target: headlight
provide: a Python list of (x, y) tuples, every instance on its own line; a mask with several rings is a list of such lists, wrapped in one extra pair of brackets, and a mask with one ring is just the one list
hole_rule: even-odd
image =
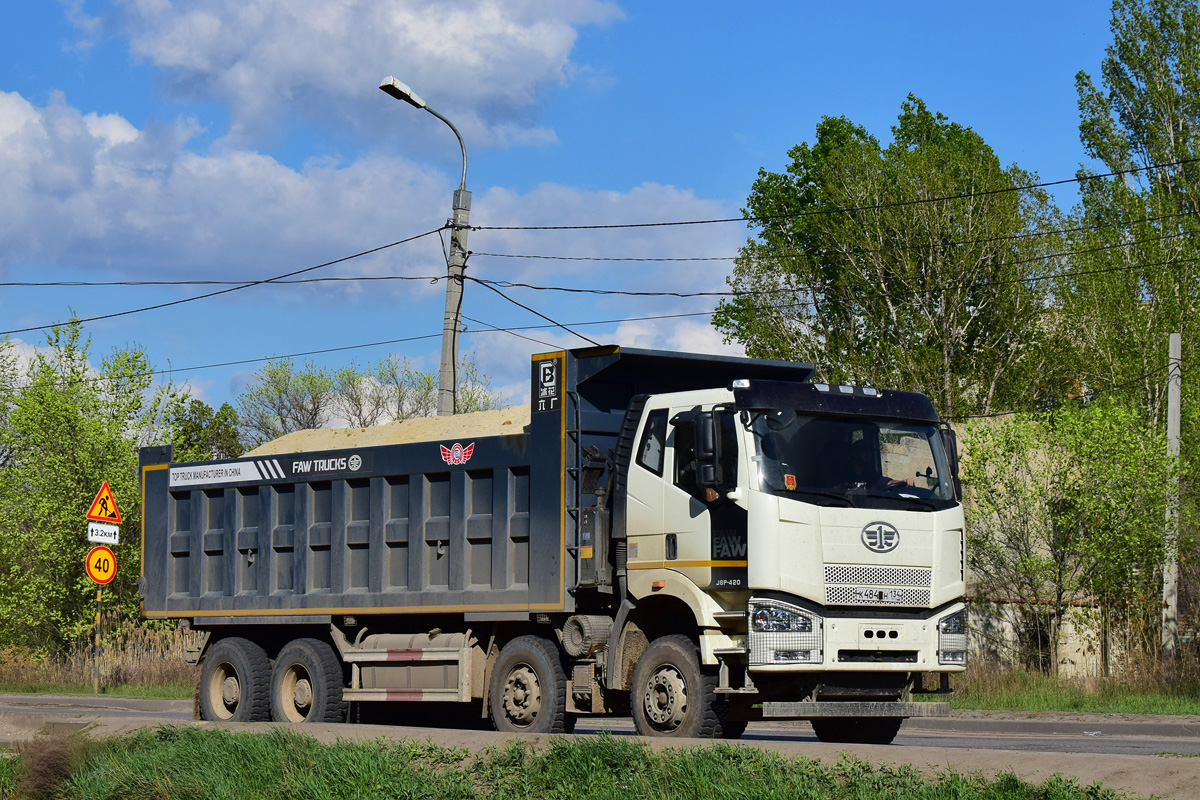
[(753, 610), (752, 621), (754, 630), (760, 632), (789, 632), (804, 633), (812, 631), (812, 619), (778, 607), (759, 607)]
[(819, 664), (824, 660), (823, 643), (823, 620), (818, 614), (773, 599), (752, 597), (748, 604), (748, 628), (747, 643), (749, 651), (749, 667), (780, 666)]
[(968, 658), (967, 614), (965, 609), (954, 614), (947, 616), (938, 622), (938, 661), (940, 665), (965, 666)]
[(946, 617), (939, 621), (938, 626), (939, 633), (947, 634), (964, 634), (967, 632), (966, 625), (966, 611), (964, 610)]

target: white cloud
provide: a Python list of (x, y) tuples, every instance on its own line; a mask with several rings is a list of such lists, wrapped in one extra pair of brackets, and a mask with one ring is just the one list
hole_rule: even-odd
[[(40, 108), (14, 92), (0, 97), (0, 238), (0, 269), (36, 264), (59, 269), (80, 268), (109, 278), (247, 280), (291, 271), (442, 225), (457, 176), (444, 175), (402, 159), (370, 155), (353, 162), (315, 159), (297, 170), (250, 149), (223, 148), (207, 154), (188, 149), (197, 127), (187, 120), (138, 128), (116, 114), (81, 113), (59, 95)], [(746, 232), (743, 223), (547, 231), (483, 229), (470, 232), (469, 276), (546, 286), (679, 293), (723, 291), (730, 261), (589, 261), (493, 257), (486, 253), (598, 258), (708, 259), (734, 255)], [(725, 218), (733, 213), (718, 202), (672, 186), (645, 184), (623, 191), (588, 191), (546, 183), (522, 194), (499, 186), (476, 191), (471, 220), (476, 226), (602, 225)], [(734, 353), (709, 326), (708, 316), (671, 316), (713, 309), (718, 299), (577, 294), (509, 287), (503, 293), (565, 324), (607, 319), (613, 323), (577, 329), (597, 342), (693, 352)], [(525, 397), (529, 352), (584, 345), (583, 341), (555, 328), (528, 332), (547, 346), (501, 334), (472, 334), (463, 342), (496, 385)], [(255, 297), (258, 302), (283, 305), (368, 302), (403, 294), (439, 304), (444, 286), (421, 281), (400, 286), (353, 283), (276, 290)], [(441, 275), (443, 254), (436, 236), (323, 270), (320, 275)], [(481, 285), (467, 283), (464, 312), (498, 326), (542, 324), (542, 320), (503, 301)]]
[[(289, 271), (441, 226), (446, 213), (429, 205), (425, 198), (450, 196), (450, 179), (402, 159), (371, 156), (346, 164), (315, 161), (298, 171), (251, 150), (226, 150), (206, 156), (185, 149), (196, 127), (188, 120), (139, 130), (118, 115), (81, 114), (60, 95), (40, 109), (16, 93), (0, 93), (0, 230), (0, 267), (29, 262), (102, 268), (123, 277), (253, 279)], [(429, 272), (428, 262), (439, 255), (436, 239), (422, 248), (398, 248), (340, 269), (362, 274)], [(427, 291), (422, 283), (409, 289)], [(321, 274), (338, 274), (338, 267)]]
[(395, 128), (394, 118), (385, 116), (390, 104), (375, 88), (383, 76), (396, 74), (458, 125), (473, 143), (546, 142), (554, 134), (538, 126), (536, 104), (543, 91), (566, 84), (580, 68), (570, 60), (579, 26), (605, 24), (623, 16), (614, 3), (597, 0), (467, 0), (451, 3), (434, 0), (215, 0), (120, 0), (115, 10), (101, 19), (89, 18), (75, 8), (71, 18), (88, 38), (104, 30), (128, 37), (131, 54), (166, 71), (170, 91), (182, 99), (216, 97), (230, 106), (231, 141), (242, 145), (278, 125), (283, 112), (322, 123), (335, 119), (340, 127)]

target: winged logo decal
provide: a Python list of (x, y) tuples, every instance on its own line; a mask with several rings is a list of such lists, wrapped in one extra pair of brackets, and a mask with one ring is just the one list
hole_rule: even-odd
[(439, 445), (442, 459), (448, 464), (453, 465), (460, 465), (464, 464), (471, 459), (475, 445), (473, 442), (464, 447), (461, 443), (456, 442), (449, 448), (443, 445)]

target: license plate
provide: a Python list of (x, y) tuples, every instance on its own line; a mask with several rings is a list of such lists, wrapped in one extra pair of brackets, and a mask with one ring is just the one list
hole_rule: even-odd
[(897, 589), (888, 589), (861, 587), (856, 587), (854, 590), (855, 601), (859, 603), (897, 603), (901, 602), (901, 590)]

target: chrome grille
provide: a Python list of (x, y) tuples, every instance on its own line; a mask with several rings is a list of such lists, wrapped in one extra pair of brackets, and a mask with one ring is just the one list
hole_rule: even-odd
[(930, 587), (932, 580), (932, 569), (917, 567), (882, 567), (851, 565), (825, 565), (825, 582), (833, 584), (850, 584), (896, 586)]

